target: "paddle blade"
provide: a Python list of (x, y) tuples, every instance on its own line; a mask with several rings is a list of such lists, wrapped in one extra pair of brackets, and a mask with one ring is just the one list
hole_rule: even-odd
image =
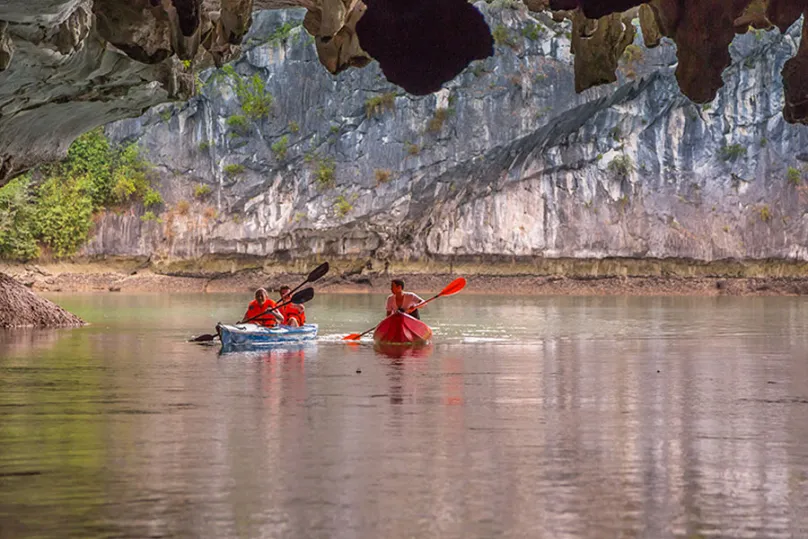
[(291, 303), (298, 304), (302, 304), (307, 302), (314, 298), (314, 292), (313, 288), (309, 287), (298, 292), (293, 295), (291, 299)]
[(437, 296), (445, 296), (454, 294), (462, 290), (466, 285), (466, 278), (460, 277), (453, 281), (442, 290)]
[(355, 341), (360, 339), (361, 338), (361, 334), (355, 333), (348, 335), (342, 338), (344, 339), (341, 340), (350, 341)]
[(329, 263), (325, 262), (319, 266), (312, 271), (309, 275), (306, 281), (310, 283), (315, 281), (319, 279), (329, 272)]
[(215, 339), (217, 335), (209, 334), (204, 334), (199, 336), (198, 336), (189, 340), (188, 342), (207, 342), (211, 341)]

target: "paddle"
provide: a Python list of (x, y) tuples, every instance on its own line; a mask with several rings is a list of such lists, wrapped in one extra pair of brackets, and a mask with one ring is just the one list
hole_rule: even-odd
[[(291, 303), (302, 304), (311, 300), (314, 296), (314, 290), (310, 287), (309, 287), (294, 294), (289, 302), (281, 303), (259, 314), (238, 323), (246, 323), (256, 319), (274, 310), (276, 310)], [(217, 337), (217, 334), (204, 334), (197, 337), (190, 339), (189, 342), (208, 342)]]
[[(445, 296), (452, 295), (462, 290), (466, 285), (466, 279), (462, 277), (459, 277), (446, 286), (441, 292), (417, 305), (413, 308), (420, 308), (432, 301), (440, 297)], [(358, 340), (365, 335), (376, 329), (377, 325), (359, 334), (354, 333), (342, 338), (343, 340), (350, 341)]]
[[(318, 280), (328, 273), (329, 269), (329, 262), (325, 262), (310, 272), (306, 280), (290, 291), (291, 294), (293, 294), (299, 289), (306, 284), (314, 282)], [(298, 301), (293, 303), (299, 303)]]

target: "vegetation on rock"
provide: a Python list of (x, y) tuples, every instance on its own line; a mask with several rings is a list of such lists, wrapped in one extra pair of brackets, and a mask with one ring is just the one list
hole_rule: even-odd
[(16, 260), (29, 260), (39, 257), (43, 248), (58, 258), (72, 255), (87, 241), (92, 225), (92, 215), (109, 208), (121, 208), (140, 202), (146, 207), (154, 207), (162, 203), (162, 196), (151, 186), (150, 165), (141, 157), (139, 148), (133, 144), (120, 147), (112, 147), (100, 128), (81, 136), (70, 146), (67, 159), (61, 163), (40, 168), (17, 179), (0, 189), (0, 258)]

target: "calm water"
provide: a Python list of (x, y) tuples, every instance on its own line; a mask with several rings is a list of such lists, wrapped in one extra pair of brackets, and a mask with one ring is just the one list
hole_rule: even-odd
[(308, 306), (309, 317), (320, 323), (322, 338), (307, 347), (220, 355), (217, 348), (184, 342), (192, 335), (211, 332), (216, 321), (237, 321), (250, 296), (58, 295), (54, 300), (93, 323), (82, 330), (0, 332), (0, 537), (303, 537), (307, 538), (514, 537), (545, 538), (806, 538), (808, 529), (808, 298), (506, 298), (460, 295), (435, 301), (422, 315), (435, 329), (435, 346), (418, 355), (397, 359), (377, 354), (369, 344), (345, 345), (338, 337), (376, 324), (384, 296), (349, 295), (319, 296)]

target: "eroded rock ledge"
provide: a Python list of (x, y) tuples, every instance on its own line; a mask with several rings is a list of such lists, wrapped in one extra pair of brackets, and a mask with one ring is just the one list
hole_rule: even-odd
[[(320, 61), (331, 74), (352, 67), (362, 67), (375, 57), (387, 78), (415, 95), (432, 92), (459, 73), (471, 60), (487, 57), (493, 52), (491, 32), (467, 0), (155, 0), (40, 0), (36, 2), (12, 0), (0, 4), (0, 185), (34, 165), (59, 159), (77, 135), (99, 125), (138, 114), (163, 101), (187, 99), (194, 91), (196, 70), (232, 59), (251, 24), (253, 9), (307, 8), (304, 26), (314, 37)], [(676, 42), (679, 63), (675, 75), (684, 94), (697, 103), (711, 102), (722, 85), (721, 73), (730, 63), (729, 44), (735, 34), (774, 27), (784, 31), (808, 11), (808, 0), (653, 0), (645, 4), (637, 0), (523, 0), (531, 11), (551, 10), (554, 18), (571, 18), (576, 91), (616, 80), (617, 62), (636, 33), (631, 19), (638, 16), (645, 45), (653, 48), (665, 36)], [(784, 117), (790, 123), (808, 123), (808, 39), (803, 39), (797, 54), (781, 70), (785, 86)], [(520, 8), (520, 0), (494, 0)]]
[(57, 327), (78, 326), (85, 325), (82, 320), (50, 301), (37, 296), (27, 288), (10, 277), (0, 273), (0, 328), (31, 327)]

